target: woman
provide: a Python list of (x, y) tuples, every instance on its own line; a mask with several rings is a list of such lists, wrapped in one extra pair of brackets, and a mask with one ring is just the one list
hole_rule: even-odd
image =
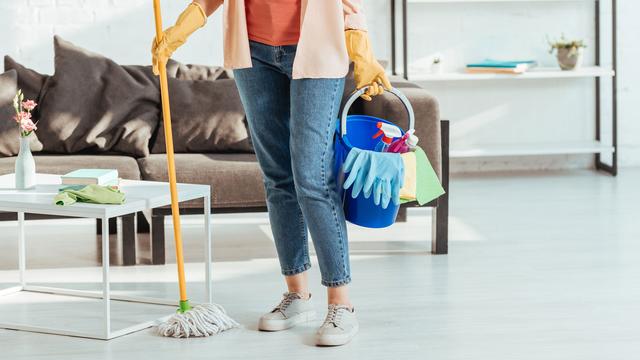
[(258, 329), (268, 331), (283, 330), (313, 319), (315, 314), (307, 284), (307, 270), (311, 267), (308, 252), (307, 228), (311, 234), (319, 262), (323, 285), (327, 287), (328, 311), (325, 321), (317, 332), (316, 341), (318, 345), (341, 345), (350, 341), (358, 331), (358, 325), (347, 287), (351, 280), (346, 225), (333, 169), (333, 137), (350, 59), (354, 64), (354, 75), (357, 87), (370, 86), (363, 96), (367, 101), (391, 87), (383, 69), (375, 59), (369, 46), (360, 0), (194, 0), (180, 16), (175, 25), (165, 31), (161, 41), (154, 40), (152, 52), (155, 72), (192, 33), (206, 23), (206, 19), (224, 2), (224, 49), (225, 67), (234, 69), (234, 75), (247, 116), (257, 158), (263, 173), (270, 221), (282, 271), (288, 290), (275, 308), (260, 318)]

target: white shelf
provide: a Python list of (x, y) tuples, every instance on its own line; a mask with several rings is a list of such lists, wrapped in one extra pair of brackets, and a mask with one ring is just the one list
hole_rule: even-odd
[[(614, 146), (602, 144), (600, 141), (585, 141), (563, 142), (559, 141), (522, 144), (483, 145), (459, 146), (451, 143), (450, 158), (494, 157), (507, 156), (589, 154), (613, 154), (616, 150)], [(613, 78), (617, 75), (611, 66), (584, 66), (577, 70), (571, 71), (563, 71), (557, 67), (553, 68), (535, 68), (523, 74), (514, 74), (466, 73), (463, 68), (458, 71), (436, 74), (429, 73), (429, 69), (418, 70), (409, 68), (407, 76), (411, 82), (436, 82), (506, 80), (553, 79), (578, 79)], [(409, 4), (452, 4), (531, 3), (545, 3), (550, 5), (554, 3), (597, 3), (599, 0), (405, 0)], [(607, 14), (615, 25), (615, 13), (601, 10), (596, 15), (598, 21), (603, 14)], [(404, 24), (404, 31), (405, 47), (407, 41), (406, 24)], [(395, 69), (398, 74), (403, 72)], [(614, 115), (613, 122), (617, 121)], [(408, 10), (404, 8), (405, 15)], [(615, 39), (615, 28), (613, 34)], [(614, 80), (614, 91), (616, 85)], [(408, 20), (403, 16), (404, 21)]]
[(524, 145), (520, 144), (498, 145), (456, 148), (453, 144), (450, 153), (450, 158), (456, 158), (486, 157), (509, 156), (540, 155), (584, 154), (611, 153), (615, 151), (613, 146), (603, 144), (597, 141), (583, 141), (579, 142), (533, 143)]
[(410, 70), (409, 81), (467, 81), (490, 80), (516, 80), (539, 79), (581, 78), (610, 77), (615, 75), (614, 70), (606, 68), (594, 66), (590, 66), (570, 71), (563, 71), (558, 68), (535, 68), (523, 74), (507, 74), (475, 73), (455, 72), (436, 74), (427, 73), (412, 75)]

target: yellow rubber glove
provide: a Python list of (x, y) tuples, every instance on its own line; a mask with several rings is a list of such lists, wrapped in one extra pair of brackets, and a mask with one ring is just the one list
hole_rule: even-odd
[(153, 73), (159, 76), (159, 67), (161, 63), (165, 63), (171, 56), (175, 50), (185, 43), (188, 37), (194, 32), (205, 25), (207, 17), (205, 12), (199, 4), (195, 3), (191, 3), (186, 9), (178, 18), (175, 25), (164, 31), (162, 37), (159, 42), (155, 37), (152, 46), (152, 55)]
[(361, 97), (369, 102), (372, 97), (383, 93), (385, 88), (391, 89), (391, 85), (384, 69), (375, 58), (371, 49), (367, 32), (362, 30), (350, 29), (345, 31), (345, 35), (347, 50), (349, 57), (354, 63), (354, 76), (356, 83), (356, 88), (361, 89), (362, 87), (369, 86), (366, 92)]

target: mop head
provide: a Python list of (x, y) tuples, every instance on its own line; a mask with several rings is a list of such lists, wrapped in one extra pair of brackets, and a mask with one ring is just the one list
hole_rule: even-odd
[(183, 312), (178, 312), (170, 318), (164, 323), (158, 326), (158, 332), (161, 336), (179, 338), (200, 337), (204, 337), (214, 335), (226, 330), (239, 326), (239, 324), (228, 316), (222, 307), (216, 304), (201, 304)]

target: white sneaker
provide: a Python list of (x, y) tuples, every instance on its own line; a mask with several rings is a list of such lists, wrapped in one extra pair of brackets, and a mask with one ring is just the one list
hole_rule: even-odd
[(260, 318), (258, 328), (263, 331), (278, 331), (288, 329), (298, 324), (314, 320), (315, 316), (315, 312), (311, 300), (311, 295), (305, 300), (297, 293), (285, 293), (280, 303), (270, 312), (264, 315)]
[(337, 346), (347, 344), (356, 335), (359, 329), (359, 325), (355, 315), (355, 310), (350, 309), (344, 305), (329, 304), (327, 316), (324, 322), (317, 331), (316, 338), (316, 344), (320, 346)]

